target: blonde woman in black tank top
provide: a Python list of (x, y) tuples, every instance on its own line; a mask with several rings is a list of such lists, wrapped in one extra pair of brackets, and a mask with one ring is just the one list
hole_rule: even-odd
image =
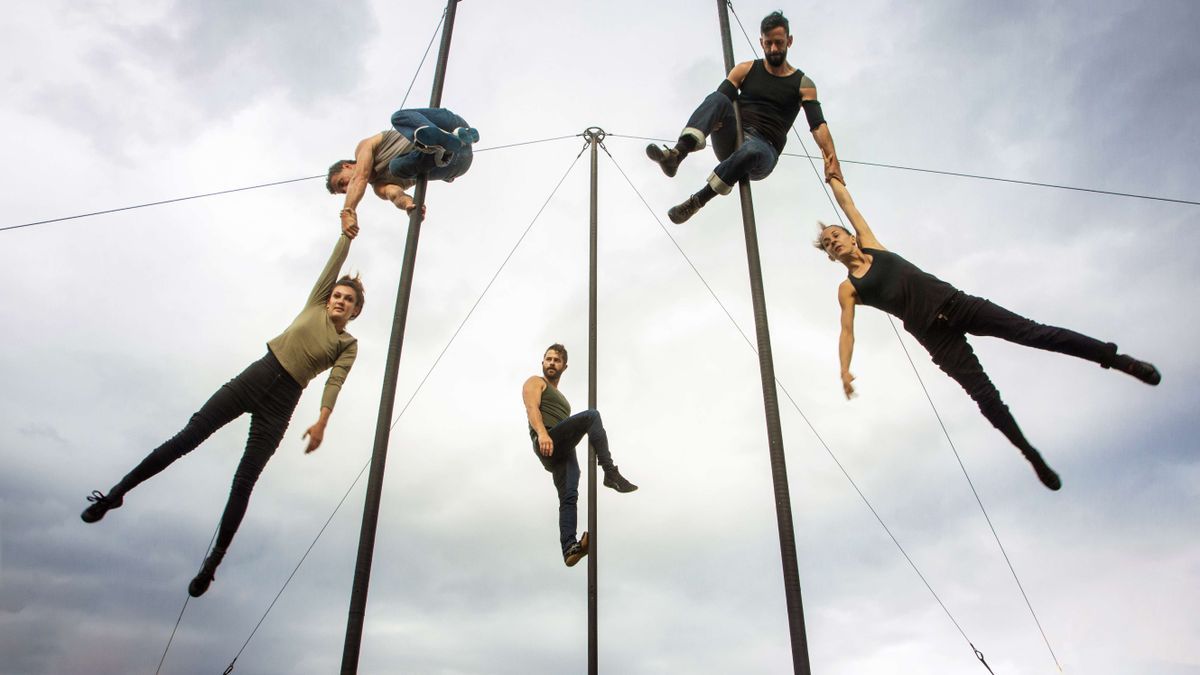
[(845, 185), (836, 178), (829, 181), (838, 202), (855, 233), (837, 225), (823, 226), (815, 246), (848, 269), (848, 277), (838, 287), (838, 300), (842, 310), (839, 354), (843, 392), (849, 400), (855, 393), (850, 365), (854, 347), (855, 306), (873, 306), (901, 319), (905, 328), (924, 346), (940, 369), (958, 382), (978, 405), (983, 415), (1022, 452), (1046, 487), (1058, 491), (1062, 481), (1026, 439), (966, 340), (966, 334), (990, 336), (1027, 346), (1074, 356), (1125, 372), (1153, 386), (1162, 379), (1154, 365), (1117, 352), (1117, 346), (1062, 328), (1037, 323), (986, 300), (967, 294), (917, 267), (881, 244), (854, 203)]

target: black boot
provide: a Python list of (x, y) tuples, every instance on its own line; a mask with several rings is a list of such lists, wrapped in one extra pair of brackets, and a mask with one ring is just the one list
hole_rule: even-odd
[(214, 549), (205, 560), (196, 576), (190, 582), (188, 588), (189, 595), (192, 597), (199, 597), (207, 591), (210, 585), (215, 578), (215, 571), (223, 559), (226, 551)]
[(1027, 450), (1022, 450), (1022, 453), (1031, 464), (1042, 483), (1049, 489), (1055, 491), (1059, 490), (1062, 485), (1061, 480), (1057, 473), (1048, 466), (1038, 452), (1031, 448)]
[(646, 147), (646, 154), (650, 159), (658, 164), (666, 176), (673, 177), (676, 175), (679, 165), (687, 153), (674, 148), (670, 148), (655, 144), (651, 144)]
[(603, 485), (622, 493), (632, 492), (637, 490), (638, 486), (633, 484), (621, 475), (615, 464), (612, 468), (604, 471)]
[(1110, 367), (1130, 375), (1149, 385), (1156, 386), (1161, 382), (1161, 374), (1154, 365), (1147, 362), (1138, 360), (1128, 355), (1118, 353), (1111, 362)]
[(94, 523), (102, 519), (109, 510), (118, 508), (123, 505), (123, 494), (115, 490), (111, 490), (108, 496), (98, 491), (94, 490), (86, 499), (93, 503), (85, 509), (81, 514), (81, 519), (86, 523)]

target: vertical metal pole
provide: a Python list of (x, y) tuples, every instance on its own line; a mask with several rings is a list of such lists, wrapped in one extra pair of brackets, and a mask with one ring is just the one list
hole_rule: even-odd
[[(602, 129), (591, 127), (584, 131), (584, 136), (591, 144), (590, 203), (589, 287), (589, 372), (588, 405), (590, 409), (597, 409), (597, 261), (598, 221), (597, 198), (598, 189), (597, 174), (597, 146), (606, 134)], [(596, 462), (595, 452), (589, 441), (588, 468), (588, 529), (590, 537), (588, 559), (588, 622), (589, 626), (588, 669), (589, 675), (596, 675), (598, 671), (598, 571), (597, 555), (598, 551)]]
[[(350, 675), (357, 672), (373, 554), (395, 398), (398, 372), (408, 311), (421, 224), (427, 189), (427, 179), (421, 178), (417, 182), (414, 194), (415, 208), (411, 213), (385, 369), (356, 563), (350, 602), (341, 671), (342, 675)], [(431, 94), (430, 107), (440, 107), (443, 86), (458, 0), (449, 0)]]
[[(810, 675), (811, 671), (809, 660), (800, 589), (795, 541), (774, 371), (751, 190), (748, 179), (741, 179), (739, 186), (757, 338), (757, 345), (768, 435), (770, 460), (772, 472), (794, 671), (798, 675)], [(717, 0), (726, 73), (734, 68), (733, 53), (727, 5), (728, 0)], [(743, 138), (740, 113), (735, 102), (735, 114), (737, 118), (737, 143), (740, 148)]]

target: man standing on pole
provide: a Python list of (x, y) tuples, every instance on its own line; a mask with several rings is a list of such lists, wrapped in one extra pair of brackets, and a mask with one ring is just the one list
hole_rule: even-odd
[[(681, 161), (690, 153), (705, 148), (707, 136), (712, 136), (714, 151), (720, 161), (703, 188), (667, 212), (670, 220), (677, 224), (685, 222), (718, 194), (726, 195), (741, 179), (762, 180), (772, 172), (786, 143), (788, 131), (803, 106), (810, 129), (824, 159), (825, 179), (842, 178), (832, 138), (823, 117), (815, 85), (810, 78), (787, 62), (787, 52), (793, 41), (788, 20), (777, 10), (761, 20), (760, 41), (764, 54), (763, 59), (741, 63), (734, 67), (715, 92), (709, 94), (692, 115), (674, 147), (652, 144), (646, 147), (647, 155), (660, 166), (668, 177), (674, 177)], [(743, 145), (736, 147), (737, 130), (733, 104), (739, 103), (744, 135)]]
[(586, 433), (595, 451), (597, 462), (604, 471), (604, 485), (624, 494), (639, 489), (623, 477), (614, 464), (608, 446), (607, 435), (598, 411), (593, 408), (571, 416), (569, 402), (558, 389), (558, 383), (567, 366), (567, 349), (557, 342), (546, 349), (542, 363), (543, 376), (532, 376), (524, 383), (522, 393), (534, 451), (546, 470), (552, 474), (559, 500), (560, 541), (565, 564), (572, 567), (588, 553), (588, 532), (576, 541), (578, 485), (581, 473), (575, 448)]

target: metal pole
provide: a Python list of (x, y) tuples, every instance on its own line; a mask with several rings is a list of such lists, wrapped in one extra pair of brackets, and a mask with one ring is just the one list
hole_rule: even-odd
[[(591, 144), (589, 282), (589, 373), (588, 404), (591, 409), (597, 409), (597, 260), (598, 221), (597, 200), (598, 187), (597, 178), (597, 146), (604, 138), (605, 132), (597, 127), (585, 129), (583, 135)], [(598, 549), (597, 510), (596, 459), (594, 448), (589, 441), (588, 470), (588, 529), (590, 537), (588, 559), (588, 623), (589, 627), (588, 666), (589, 675), (596, 675), (598, 671), (598, 570), (597, 555)]]
[[(366, 605), (387, 453), (393, 414), (399, 366), (408, 311), (421, 224), (427, 189), (427, 179), (419, 178), (414, 193), (415, 207), (409, 217), (409, 226), (386, 363), (361, 529), (350, 602), (341, 671), (345, 675), (357, 673)], [(431, 94), (430, 107), (440, 107), (443, 85), (454, 23), (457, 0), (449, 0)]]
[[(748, 179), (741, 179), (739, 186), (757, 338), (757, 345), (768, 435), (770, 460), (772, 472), (794, 671), (798, 675), (811, 675), (799, 580), (796, 548), (773, 363), (761, 270), (761, 265), (751, 191)], [(727, 4), (728, 0), (717, 0), (726, 73), (734, 69), (734, 61)], [(737, 121), (737, 145), (741, 145), (743, 138), (740, 112), (735, 102), (734, 108)]]

